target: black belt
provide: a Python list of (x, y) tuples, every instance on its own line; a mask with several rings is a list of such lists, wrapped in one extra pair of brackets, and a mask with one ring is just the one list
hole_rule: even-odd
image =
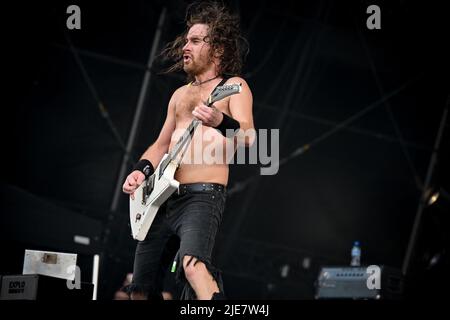
[(215, 183), (194, 183), (190, 184), (180, 184), (179, 187), (178, 192), (174, 193), (177, 194), (182, 195), (187, 193), (196, 192), (210, 192), (215, 191), (222, 192), (226, 190), (226, 188), (224, 185)]

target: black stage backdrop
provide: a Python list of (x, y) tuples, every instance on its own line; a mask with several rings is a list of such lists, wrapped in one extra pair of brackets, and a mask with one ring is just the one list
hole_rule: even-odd
[[(448, 96), (448, 21), (443, 5), (394, 1), (262, 1), (257, 3), (246, 1), (225, 1), (228, 6), (241, 15), (242, 29), (250, 45), (243, 76), (253, 90), (255, 126), (259, 129), (279, 129), (279, 169), (276, 175), (260, 175), (261, 164), (232, 165), (225, 214), (214, 252), (215, 263), (223, 271), (227, 295), (233, 299), (314, 299), (316, 277), (322, 265), (349, 265), (351, 246), (356, 239), (362, 243), (362, 263), (402, 268), (427, 175), (432, 168), (430, 186), (449, 191), (444, 150), (448, 147), (448, 121), (445, 128), (436, 166), (429, 166)], [(114, 207), (113, 201), (127, 141), (133, 126), (133, 118), (144, 86), (146, 94), (134, 144), (130, 156), (133, 163), (157, 136), (165, 118), (166, 107), (173, 90), (186, 82), (183, 74), (161, 75), (164, 64), (157, 59), (150, 69), (147, 64), (155, 37), (159, 30), (158, 50), (182, 30), (186, 1), (64, 1), (9, 4), (4, 9), (7, 23), (3, 49), (8, 73), (3, 76), (7, 88), (2, 107), (2, 137), (4, 141), (1, 194), (1, 246), (2, 259), (0, 274), (21, 274), (24, 248), (78, 253), (88, 273), (94, 253), (101, 257), (98, 299), (111, 300), (132, 267), (135, 243), (130, 236), (127, 197), (121, 193)], [(425, 283), (432, 273), (437, 280), (449, 262), (445, 247), (448, 207), (423, 212), (411, 266), (411, 274)], [(67, 6), (77, 4), (81, 10), (81, 30), (70, 30), (66, 28)], [(367, 7), (375, 3), (381, 10), (381, 29), (367, 29)], [(89, 237), (90, 245), (73, 242), (75, 235)], [(150, 82), (143, 86), (146, 72), (151, 72)], [(411, 294), (422, 295), (421, 286)], [(161, 29), (156, 27), (164, 11)]]

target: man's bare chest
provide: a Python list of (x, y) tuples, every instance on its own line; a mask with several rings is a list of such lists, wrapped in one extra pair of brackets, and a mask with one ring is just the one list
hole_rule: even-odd
[[(200, 90), (196, 88), (192, 89), (189, 88), (180, 96), (175, 105), (175, 111), (177, 123), (179, 121), (191, 120), (195, 117), (191, 114), (195, 107), (206, 103), (210, 94), (213, 89), (207, 90)], [(229, 113), (229, 97), (214, 103), (214, 107), (225, 113)]]

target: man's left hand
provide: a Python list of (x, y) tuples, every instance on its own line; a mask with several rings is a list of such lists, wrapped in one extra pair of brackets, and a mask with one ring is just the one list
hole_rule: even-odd
[(217, 127), (222, 121), (223, 120), (223, 116), (222, 112), (217, 109), (217, 108), (213, 106), (209, 107), (203, 104), (195, 107), (192, 113), (197, 119), (202, 121), (202, 124), (208, 126), (213, 127)]

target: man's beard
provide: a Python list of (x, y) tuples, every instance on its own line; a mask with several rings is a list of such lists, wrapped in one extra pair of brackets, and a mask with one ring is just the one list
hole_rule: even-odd
[(191, 58), (189, 64), (183, 64), (183, 69), (187, 74), (191, 76), (195, 76), (202, 73), (207, 70), (210, 64), (211, 60), (207, 62), (209, 63), (198, 63)]

